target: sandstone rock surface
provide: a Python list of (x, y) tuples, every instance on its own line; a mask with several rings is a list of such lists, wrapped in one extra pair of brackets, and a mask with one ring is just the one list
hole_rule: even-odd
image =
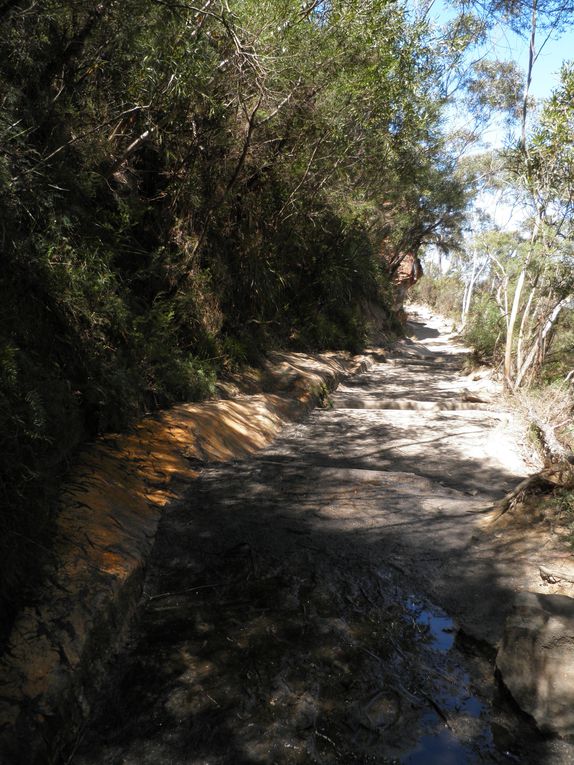
[(574, 737), (574, 599), (564, 595), (548, 595), (524, 591), (517, 598), (514, 610), (508, 618), (502, 643), (497, 656), (496, 664), (505, 685), (521, 708), (532, 716), (541, 730), (568, 738)]
[(297, 420), (318, 403), (347, 375), (367, 368), (367, 360), (341, 352), (310, 355), (299, 353), (273, 353), (262, 370), (254, 371), (251, 379), (237, 378), (231, 398), (179, 405), (138, 421), (128, 433), (104, 436), (81, 453), (62, 492), (54, 551), (54, 565), (35, 604), (22, 610), (12, 631), (6, 652), (0, 658), (0, 763), (31, 765), (56, 761), (71, 733), (81, 725), (106, 671), (107, 660), (122, 642), (141, 595), (145, 568), (163, 510), (180, 499), (205, 464), (246, 457), (268, 444), (286, 423)]

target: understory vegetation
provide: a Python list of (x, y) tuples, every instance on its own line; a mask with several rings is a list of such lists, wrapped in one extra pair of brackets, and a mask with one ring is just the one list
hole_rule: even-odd
[(102, 432), (124, 428), (137, 415), (175, 402), (212, 396), (217, 375), (255, 361), (271, 346), (360, 349), (366, 335), (363, 305), (377, 301), (391, 317), (393, 272), (406, 252), (416, 252), (425, 241), (456, 238), (467, 197), (440, 123), (446, 96), (441, 78), (466, 41), (445, 35), (439, 57), (424, 18), (410, 17), (398, 3), (376, 0), (304, 4), (290, 0), (203, 0), (198, 6), (174, 0), (76, 1), (0, 2), (0, 240), (3, 246), (0, 279), (0, 579), (0, 622), (7, 627), (18, 606), (30, 596), (48, 551), (57, 485), (80, 444)]

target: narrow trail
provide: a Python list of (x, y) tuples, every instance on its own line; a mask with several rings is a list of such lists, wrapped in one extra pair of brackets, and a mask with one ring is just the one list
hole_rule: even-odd
[(472, 531), (490, 504), (533, 470), (522, 459), (508, 414), (495, 403), (487, 383), (461, 374), (465, 350), (455, 344), (438, 319), (414, 314), (409, 325), (411, 337), (332, 395), (332, 407), (314, 411), (303, 423), (292, 426), (253, 459), (205, 467), (185, 501), (165, 514), (151, 561), (141, 617), (125, 653), (118, 658), (99, 710), (68, 761), (81, 765), (154, 765), (272, 763), (534, 763), (548, 765), (574, 761), (571, 749), (561, 742), (542, 739), (497, 688), (493, 676), (492, 655), (521, 572), (510, 548), (476, 543)]

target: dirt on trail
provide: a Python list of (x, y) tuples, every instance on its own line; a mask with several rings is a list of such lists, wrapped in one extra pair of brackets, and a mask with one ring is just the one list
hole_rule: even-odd
[(269, 446), (245, 461), (206, 465), (185, 500), (164, 515), (149, 568), (140, 618), (124, 654), (118, 656), (97, 713), (66, 760), (77, 765), (238, 765), (250, 763), (534, 763), (544, 765), (574, 762), (574, 749), (562, 741), (542, 738), (498, 686), (494, 677), (493, 654), (516, 590), (522, 588), (530, 553), (500, 535), (476, 536), (476, 528), (493, 503), (537, 467), (525, 461), (511, 414), (501, 407), (497, 387), (487, 375), (462, 373), (466, 350), (455, 343), (443, 322), (420, 311), (411, 315), (407, 337), (388, 352), (375, 354), (376, 364), (337, 389), (327, 408), (315, 411), (303, 422), (289, 427)]

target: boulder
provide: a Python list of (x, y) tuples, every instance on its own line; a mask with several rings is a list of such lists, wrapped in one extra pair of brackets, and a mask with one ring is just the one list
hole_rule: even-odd
[(541, 731), (556, 734), (565, 738), (574, 738), (574, 599), (564, 595), (523, 592), (517, 598), (513, 611), (507, 619), (503, 640), (497, 655), (496, 665), (502, 681), (522, 710), (532, 716)]

